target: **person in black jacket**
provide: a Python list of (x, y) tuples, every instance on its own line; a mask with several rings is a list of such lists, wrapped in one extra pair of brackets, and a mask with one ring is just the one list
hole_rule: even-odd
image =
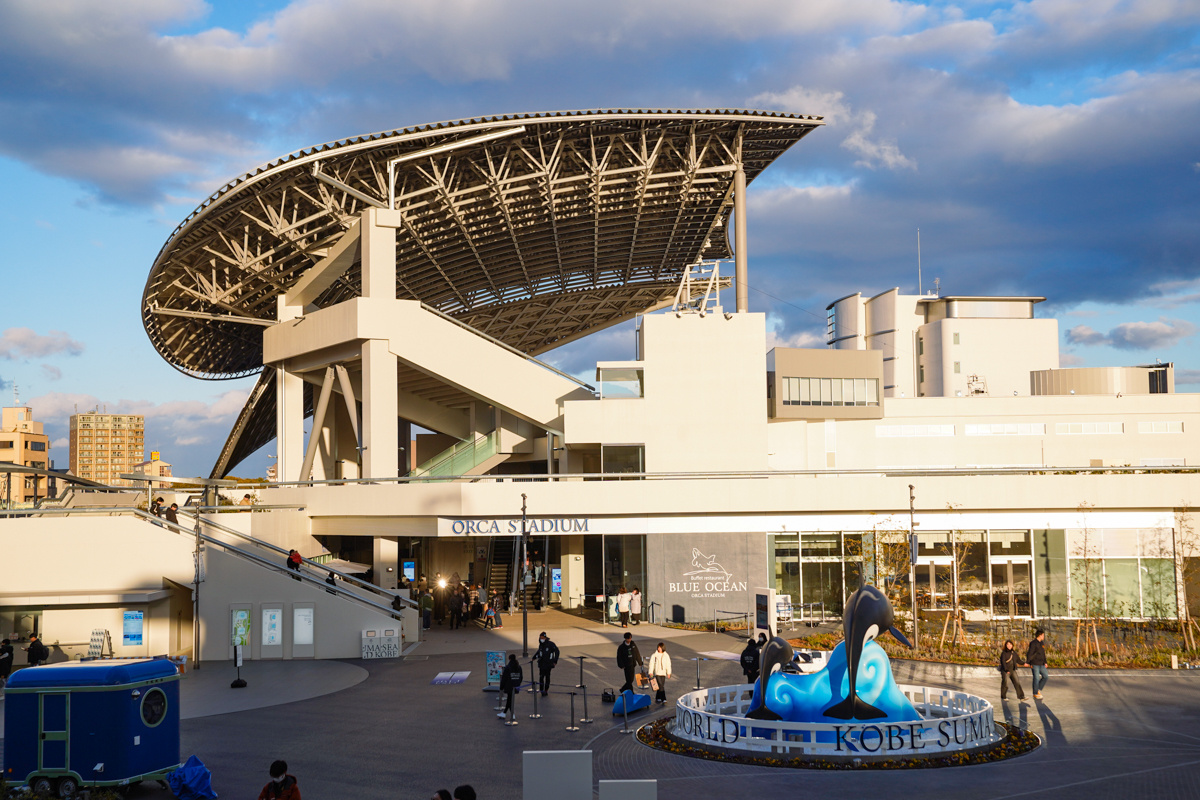
[(4, 686), (11, 671), (14, 663), (14, 650), (9, 639), (5, 638), (0, 643), (0, 687)]
[(752, 684), (757, 682), (759, 676), (760, 662), (760, 652), (758, 644), (754, 638), (749, 638), (746, 646), (742, 652), (740, 658), (740, 663), (747, 683)]
[(1033, 698), (1042, 699), (1041, 691), (1048, 679), (1047, 662), (1044, 644), (1045, 632), (1042, 628), (1036, 628), (1034, 638), (1028, 645), (1024, 666), (1031, 667)]
[(24, 648), (28, 655), (28, 666), (32, 667), (39, 666), (49, 658), (49, 649), (40, 640), (36, 634), (31, 634), (29, 647)]
[(539, 668), (539, 683), (541, 696), (547, 696), (551, 679), (551, 671), (556, 665), (560, 654), (557, 645), (548, 638), (546, 632), (541, 632), (539, 636), (539, 647), (534, 656)]
[(504, 718), (509, 712), (514, 710), (514, 694), (519, 688), (523, 680), (523, 670), (515, 654), (510, 654), (508, 662), (501, 674), (499, 689), (505, 693), (506, 703), (504, 710), (496, 715), (500, 718)]
[(1001, 674), (1001, 685), (1000, 692), (1002, 701), (1006, 699), (1008, 683), (1010, 680), (1017, 693), (1018, 699), (1023, 702), (1025, 698), (1022, 688), (1018, 681), (1017, 675), (1018, 661), (1017, 654), (1014, 648), (1014, 643), (1010, 640), (1006, 640), (999, 656), (999, 670)]
[(634, 678), (637, 667), (642, 666), (643, 660), (637, 646), (633, 641), (632, 633), (625, 633), (623, 642), (618, 646), (617, 657), (617, 666), (624, 670), (625, 681), (619, 690), (622, 692), (633, 689)]

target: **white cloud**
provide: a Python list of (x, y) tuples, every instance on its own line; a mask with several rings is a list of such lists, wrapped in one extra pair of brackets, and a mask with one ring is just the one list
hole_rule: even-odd
[(1078, 355), (1066, 352), (1060, 352), (1059, 361), (1060, 367), (1066, 368), (1083, 366), (1085, 363), (1085, 359)]
[(1161, 318), (1154, 322), (1141, 321), (1121, 323), (1105, 334), (1085, 325), (1075, 326), (1067, 331), (1066, 338), (1069, 343), (1079, 345), (1107, 345), (1115, 348), (1129, 350), (1146, 350), (1169, 347), (1196, 333), (1196, 326), (1185, 320)]
[(50, 364), (42, 364), (41, 367), (43, 377), (50, 381), (57, 381), (61, 379), (63, 374), (61, 369)]
[(38, 334), (28, 327), (16, 327), (6, 329), (0, 335), (0, 358), (8, 360), (35, 357), (44, 357), (57, 354), (78, 355), (84, 351), (84, 344), (73, 339), (66, 332), (51, 330), (45, 335)]
[(1200, 369), (1175, 369), (1175, 384), (1190, 385), (1200, 384)]
[(873, 111), (857, 111), (852, 108), (841, 91), (821, 91), (799, 85), (781, 93), (767, 92), (751, 98), (750, 103), (755, 107), (825, 116), (829, 129), (842, 134), (841, 146), (858, 157), (854, 165), (872, 168), (882, 166), (888, 169), (916, 169), (916, 162), (902, 153), (894, 142), (871, 136), (878, 119)]

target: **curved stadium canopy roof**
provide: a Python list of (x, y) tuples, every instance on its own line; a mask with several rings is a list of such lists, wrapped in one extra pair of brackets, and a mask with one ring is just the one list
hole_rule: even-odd
[[(275, 320), (277, 299), (329, 251), (370, 206), (399, 209), (405, 222), (397, 231), (397, 298), (419, 300), (520, 350), (534, 355), (631, 317), (672, 297), (685, 268), (700, 259), (730, 257), (723, 224), (731, 209), (734, 172), (740, 161), (749, 181), (795, 143), (823, 123), (820, 117), (737, 110), (672, 111), (612, 110), (495, 116), (421, 126), (336, 141), (292, 153), (225, 184), (177, 227), (153, 263), (142, 298), (142, 321), (155, 348), (172, 366), (198, 377), (217, 379), (245, 376), (262, 370), (262, 326)], [(273, 437), (273, 415), (252, 425), (219, 470), (241, 459)], [(357, 263), (315, 300), (323, 308), (360, 295), (360, 271)], [(265, 387), (262, 380), (253, 395), (265, 407)]]

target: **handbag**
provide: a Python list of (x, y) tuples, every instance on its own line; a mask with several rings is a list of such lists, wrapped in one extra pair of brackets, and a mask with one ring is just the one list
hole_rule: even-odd
[(635, 674), (635, 683), (637, 687), (642, 688), (646, 686), (648, 681), (647, 676), (645, 672), (639, 672)]
[(655, 691), (659, 691), (659, 683), (656, 677), (651, 677), (650, 681), (650, 685), (651, 689)]

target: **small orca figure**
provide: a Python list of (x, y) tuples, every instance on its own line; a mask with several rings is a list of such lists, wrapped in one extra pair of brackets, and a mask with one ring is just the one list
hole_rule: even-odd
[(746, 718), (762, 720), (781, 720), (781, 716), (767, 707), (766, 703), (768, 682), (777, 668), (781, 672), (790, 668), (793, 661), (793, 650), (789, 643), (781, 637), (774, 637), (763, 646), (760, 656), (760, 675), (758, 683), (759, 690), (758, 695), (759, 702), (757, 706), (752, 706), (746, 713)]
[(911, 648), (911, 644), (901, 632), (893, 626), (894, 612), (884, 593), (874, 586), (865, 585), (854, 593), (846, 603), (843, 623), (849, 685), (849, 694), (845, 699), (826, 709), (824, 715), (831, 718), (867, 720), (885, 718), (886, 713), (860, 699), (856, 692), (857, 671), (865, 644), (884, 632), (889, 632), (902, 643)]

